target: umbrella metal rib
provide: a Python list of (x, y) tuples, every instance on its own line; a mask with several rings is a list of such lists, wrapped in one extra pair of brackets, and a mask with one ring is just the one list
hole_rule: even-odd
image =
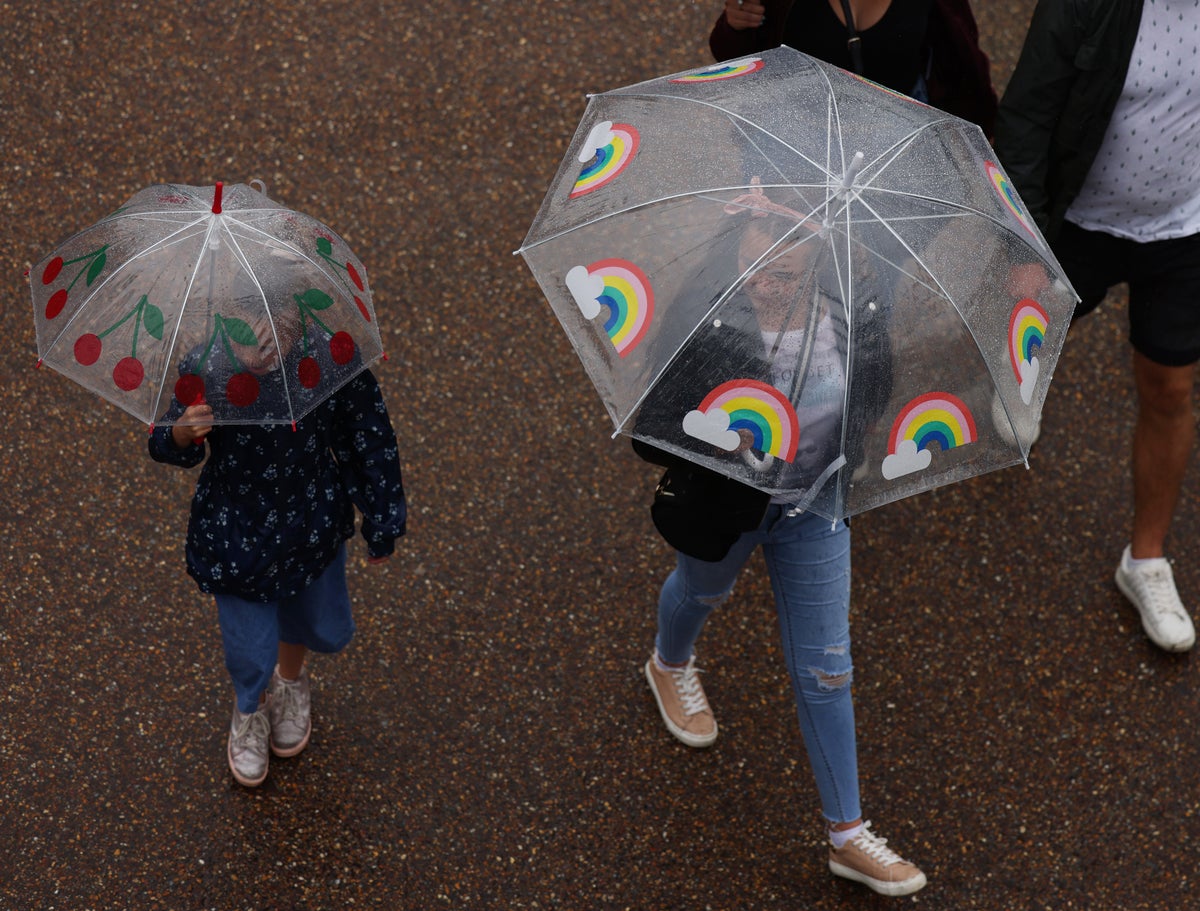
[[(978, 127), (785, 47), (721, 65), (675, 74), (592, 96), (545, 200), (520, 247), (614, 421), (614, 437), (626, 432), (701, 466), (836, 520), (925, 490), (1028, 459), (1028, 429), (1040, 411), (1073, 308), (1070, 289)], [(1031, 261), (1044, 266), (1045, 283), (1012, 284), (1013, 268)], [(814, 279), (820, 289), (819, 339), (801, 300)], [(811, 376), (800, 394), (796, 370)]]
[(189, 230), (203, 223), (205, 219), (201, 217), (181, 226), (174, 232), (135, 252), (126, 260), (116, 267), (113, 272), (88, 291), (78, 307), (62, 328), (47, 344), (44, 351), (39, 352), (40, 359), (44, 360), (63, 337), (67, 335), (74, 322), (84, 314), (87, 304), (93, 299), (99, 296), (101, 291), (125, 271), (134, 266), (138, 260), (174, 244), (183, 243), (193, 238), (194, 234), (184, 234)]

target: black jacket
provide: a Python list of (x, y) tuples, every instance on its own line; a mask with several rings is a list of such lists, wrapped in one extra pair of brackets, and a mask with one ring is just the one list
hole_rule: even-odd
[[(406, 505), (396, 438), (377, 382), (370, 370), (364, 370), (297, 423), (294, 429), (284, 424), (215, 426), (203, 443), (180, 450), (173, 443), (169, 423), (159, 424), (148, 439), (153, 460), (190, 469), (208, 458), (199, 477), (191, 508), (186, 550), (187, 570), (204, 593), (230, 593), (251, 601), (270, 601), (294, 595), (312, 583), (334, 559), (342, 542), (355, 534), (355, 506), (363, 515), (361, 531), (371, 556), (389, 556), (406, 530)], [(168, 417), (173, 420), (183, 409), (174, 399)]]
[(997, 154), (1027, 209), (1050, 242), (1054, 242), (1067, 210), (1080, 191), (1103, 140), (1111, 116), (1122, 91), (1140, 23), (1143, 0), (1040, 0), (1035, 10), (1019, 61), (1000, 103), (995, 140)]

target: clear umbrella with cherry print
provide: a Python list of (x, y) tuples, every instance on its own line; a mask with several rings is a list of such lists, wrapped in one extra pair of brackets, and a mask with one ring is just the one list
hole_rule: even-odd
[(147, 423), (172, 422), (172, 397), (183, 407), (203, 401), (213, 407), (213, 423), (294, 423), (383, 353), (365, 269), (343, 239), (321, 222), (278, 204), (250, 186), (212, 187), (161, 185), (143, 190), (117, 211), (65, 241), (30, 272), (39, 359)]

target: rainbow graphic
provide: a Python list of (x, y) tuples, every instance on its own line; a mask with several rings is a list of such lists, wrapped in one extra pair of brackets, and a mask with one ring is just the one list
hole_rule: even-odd
[(654, 297), (652, 287), (645, 273), (633, 263), (622, 259), (610, 258), (595, 262), (588, 266), (575, 266), (566, 274), (566, 284), (585, 318), (591, 320), (600, 315), (602, 309), (607, 308), (608, 316), (604, 323), (604, 329), (620, 357), (624, 357), (635, 348), (645, 335), (652, 321), (654, 312)]
[(895, 90), (855, 73), (847, 71), (847, 74), (860, 82), (872, 87), (899, 100), (901, 100), (924, 107), (928, 107), (924, 103), (917, 100), (906, 94)]
[(1023, 402), (1028, 405), (1032, 400), (1033, 391), (1039, 374), (1039, 363), (1035, 352), (1042, 346), (1049, 323), (1049, 315), (1036, 301), (1027, 298), (1020, 301), (1014, 308), (1010, 317), (1009, 334), (1009, 349), (1010, 361), (1020, 389)]
[(733, 452), (740, 444), (739, 430), (749, 430), (753, 437), (753, 449), (789, 462), (795, 458), (799, 440), (799, 423), (794, 409), (784, 394), (772, 386), (753, 379), (738, 379), (723, 383), (711, 391), (694, 411), (685, 416), (683, 430), (689, 435)]
[(1010, 316), (1009, 337), (1009, 352), (1013, 370), (1019, 382), (1022, 378), (1021, 364), (1033, 362), (1035, 351), (1042, 346), (1049, 323), (1049, 315), (1037, 302), (1027, 298), (1018, 303)]
[(1018, 199), (1014, 189), (1006, 176), (995, 163), (989, 161), (984, 163), (987, 176), (998, 194), (1005, 205), (1017, 220), (1039, 243), (1043, 243), (1040, 233), (1035, 229)]
[(575, 181), (568, 198), (576, 198), (587, 194), (611, 182), (627, 167), (637, 153), (640, 137), (636, 128), (631, 125), (604, 121), (594, 126), (581, 149), (578, 158), (584, 165)]
[(736, 78), (756, 72), (763, 68), (764, 62), (759, 58), (746, 58), (739, 60), (716, 64), (701, 71), (670, 79), (670, 83), (696, 83), (711, 82)]
[(893, 423), (888, 442), (888, 455), (884, 460), (882, 471), (884, 477), (890, 480), (928, 467), (932, 458), (930, 447), (934, 442), (943, 451), (975, 442), (977, 435), (975, 422), (969, 410), (961, 400), (949, 393), (931, 392), (918, 397), (907, 404)]

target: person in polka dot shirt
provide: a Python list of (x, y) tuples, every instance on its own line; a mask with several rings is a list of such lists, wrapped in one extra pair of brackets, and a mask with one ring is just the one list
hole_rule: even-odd
[(1075, 319), (1098, 307), (1111, 285), (1128, 282), (1130, 339), (1138, 401), (1132, 460), (1134, 499), (1131, 536), (1116, 570), (1115, 584), (1139, 611), (1146, 634), (1162, 649), (1185, 652), (1195, 645), (1194, 626), (1176, 588), (1164, 547), (1194, 447), (1193, 389), (1200, 350), (1200, 81), (1197, 76), (1200, 41), (1200, 0), (1039, 0), (1022, 53), (1001, 103), (996, 132), (996, 151), (1023, 201), (1044, 232), (1081, 298)]

